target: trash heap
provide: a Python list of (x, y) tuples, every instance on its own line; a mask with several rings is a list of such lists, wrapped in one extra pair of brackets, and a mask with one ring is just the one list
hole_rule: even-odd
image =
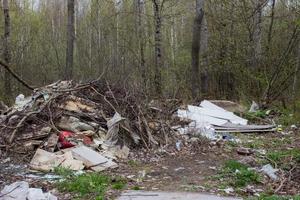
[(30, 163), (30, 168), (42, 171), (49, 171), (58, 166), (67, 167), (74, 170), (87, 169), (91, 169), (95, 171), (100, 171), (118, 166), (113, 160), (127, 158), (131, 148), (143, 147), (148, 149), (154, 146), (164, 144), (170, 136), (171, 130), (168, 119), (172, 112), (168, 109), (174, 110), (171, 105), (158, 107), (153, 102), (149, 103), (145, 103), (143, 94), (131, 92), (122, 87), (113, 86), (103, 81), (96, 80), (87, 84), (76, 84), (71, 81), (60, 81), (44, 87), (36, 89), (31, 96), (27, 97), (21, 94), (17, 98), (14, 106), (1, 111), (0, 120), (0, 145), (8, 147), (10, 151), (21, 152), (29, 152), (33, 157)]
[(268, 132), (272, 132), (276, 131), (276, 125), (272, 124), (262, 125), (248, 125), (248, 120), (236, 115), (232, 112), (228, 111), (217, 105), (211, 102), (217, 102), (213, 101), (203, 100), (199, 106), (188, 105), (186, 109), (179, 109), (177, 112), (177, 116), (182, 120), (188, 120), (188, 125), (181, 127), (174, 127), (178, 132), (184, 135), (184, 134), (201, 135), (209, 139), (213, 140), (224, 139), (223, 137), (228, 137), (230, 133), (251, 133)]

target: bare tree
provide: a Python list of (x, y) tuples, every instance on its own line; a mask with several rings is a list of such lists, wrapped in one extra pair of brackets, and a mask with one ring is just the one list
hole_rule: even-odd
[(199, 78), (200, 74), (199, 73), (199, 69), (200, 55), (199, 57), (200, 50), (201, 32), (201, 28), (203, 23), (204, 11), (204, 0), (196, 0), (196, 15), (194, 20), (193, 29), (192, 48), (192, 71), (191, 75), (192, 87), (192, 93), (193, 97), (194, 97), (198, 96), (200, 83)]
[(253, 42), (253, 48), (252, 63), (252, 67), (255, 68), (256, 68), (257, 65), (259, 65), (261, 59), (262, 53), (262, 46), (261, 42), (262, 38), (262, 11), (264, 3), (264, 1), (260, 0), (255, 0), (255, 10), (253, 18), (253, 34), (252, 38)]
[(163, 2), (161, 3), (160, 4), (160, 0), (152, 0), (153, 4), (154, 14), (155, 34), (155, 39), (154, 37), (155, 45), (155, 65), (154, 84), (156, 92), (159, 96), (162, 92), (162, 83), (161, 85), (162, 80), (161, 75), (161, 68), (163, 67), (162, 52), (162, 30), (161, 32), (162, 27), (162, 23), (161, 10), (163, 6)]
[[(10, 41), (10, 35), (11, 27), (9, 9), (9, 4), (8, 0), (3, 0), (3, 4), (4, 20), (4, 34), (3, 49), (3, 53), (4, 61), (9, 65), (11, 61)], [(6, 97), (6, 103), (10, 102), (9, 101), (9, 96), (10, 98), (12, 94), (11, 83), (11, 78), (10, 73), (6, 70), (5, 69), (4, 79), (5, 83), (4, 84), (4, 89)]]
[(67, 41), (66, 58), (66, 62), (64, 78), (67, 80), (69, 80), (72, 78), (73, 74), (73, 69), (74, 55), (74, 51), (75, 33), (75, 4), (74, 0), (68, 0), (68, 6), (67, 4), (68, 9), (68, 13), (67, 32)]
[(139, 52), (139, 67), (141, 72), (142, 80), (144, 83), (145, 86), (146, 84), (146, 75), (145, 56), (145, 44), (144, 27), (143, 18), (145, 14), (145, 0), (135, 0), (135, 4), (137, 13), (136, 20), (136, 34), (138, 38)]

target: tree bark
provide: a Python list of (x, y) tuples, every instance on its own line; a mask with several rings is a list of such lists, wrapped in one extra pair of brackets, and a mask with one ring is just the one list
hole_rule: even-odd
[(155, 65), (154, 84), (157, 95), (161, 95), (162, 93), (162, 88), (161, 68), (163, 67), (162, 52), (162, 35), (161, 31), (162, 25), (161, 10), (162, 4), (161, 6), (160, 0), (152, 0), (153, 4), (154, 13), (155, 35), (154, 39), (155, 43), (155, 52), (154, 50), (155, 56)]
[(67, 41), (66, 58), (66, 62), (64, 78), (67, 80), (68, 80), (72, 79), (73, 73), (74, 54), (74, 50), (75, 34), (75, 4), (74, 0), (68, 0), (68, 6), (67, 4), (68, 9), (68, 13), (67, 32)]
[(293, 106), (293, 110), (295, 114), (296, 112), (297, 107), (296, 105), (297, 97), (296, 99), (297, 95), (298, 89), (297, 91), (298, 78), (300, 66), (300, 42), (298, 42), (298, 47), (297, 54), (298, 52), (297, 59), (297, 63), (295, 69), (293, 81), (292, 90), (292, 94)]
[[(9, 65), (11, 63), (11, 59), (10, 40), (10, 35), (11, 27), (9, 9), (9, 4), (8, 0), (3, 0), (3, 4), (4, 22), (4, 31), (3, 50), (3, 57), (5, 62)], [(4, 76), (4, 87), (5, 99), (5, 103), (9, 103), (10, 102), (10, 98), (12, 95), (11, 81), (11, 77), (10, 73), (6, 70), (5, 69)]]
[(271, 43), (272, 37), (273, 27), (274, 23), (275, 9), (276, 0), (272, 0), (271, 13), (271, 19), (269, 27), (268, 36), (268, 41), (266, 49), (267, 52), (269, 53)]
[(193, 97), (197, 97), (199, 95), (200, 89), (200, 83), (199, 78), (200, 74), (199, 73), (200, 51), (201, 45), (200, 47), (201, 35), (201, 30), (204, 14), (204, 9), (203, 11), (204, 5), (204, 0), (196, 0), (196, 15), (194, 20), (193, 29), (192, 48), (192, 64), (191, 79), (192, 93)]
[(262, 54), (262, 46), (261, 42), (262, 38), (262, 0), (255, 0), (255, 8), (254, 19), (253, 40), (253, 49), (252, 62), (252, 66), (255, 70), (260, 63)]
[[(203, 22), (201, 27), (200, 50), (200, 58), (203, 59), (202, 65), (203, 69), (202, 73), (201, 74), (201, 93), (203, 94), (207, 94), (208, 92), (208, 83), (209, 79), (208, 74), (208, 59), (207, 55), (208, 45), (208, 41), (209, 35), (207, 22), (205, 14), (204, 14), (203, 18)], [(201, 65), (200, 63), (200, 67), (201, 69)]]
[(136, 18), (137, 24), (137, 31), (139, 50), (139, 67), (141, 72), (142, 80), (144, 84), (145, 87), (146, 85), (146, 81), (147, 83), (146, 76), (145, 55), (145, 41), (144, 30), (143, 15), (145, 15), (145, 1), (143, 0), (136, 0), (137, 20)]

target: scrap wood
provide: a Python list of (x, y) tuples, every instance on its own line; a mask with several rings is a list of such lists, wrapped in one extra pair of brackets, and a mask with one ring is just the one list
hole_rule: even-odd
[(31, 115), (38, 114), (44, 110), (44, 109), (47, 105), (52, 99), (50, 99), (50, 100), (46, 102), (36, 111), (34, 111), (26, 113), (26, 115), (18, 122), (17, 126), (13, 132), (12, 133), (8, 141), (9, 144), (11, 144), (14, 140), (17, 133), (20, 127), (22, 127), (24, 122), (25, 122), (27, 118), (31, 116)]
[[(106, 82), (100, 81), (94, 81), (89, 84), (79, 85), (69, 81), (59, 81), (53, 84), (39, 88), (33, 91), (32, 100), (26, 109), (14, 110), (4, 115), (4, 119), (0, 121), (1, 130), (0, 139), (9, 136), (8, 143), (10, 144), (14, 141), (21, 142), (18, 149), (21, 153), (22, 144), (26, 141), (21, 138), (33, 139), (32, 133), (46, 126), (51, 128), (51, 132), (39, 136), (39, 139), (46, 141), (51, 134), (66, 131), (59, 125), (63, 118), (76, 117), (80, 123), (88, 125), (95, 134), (91, 134), (96, 137), (99, 130), (107, 135), (108, 129), (107, 122), (112, 119), (115, 113), (120, 113), (120, 117), (125, 118), (119, 125), (119, 129), (116, 132), (117, 142), (122, 145), (124, 144), (129, 147), (145, 147), (149, 149), (153, 146), (160, 144), (164, 145), (167, 137), (171, 129), (170, 125), (171, 117), (169, 110), (174, 108), (174, 102), (171, 107), (167, 101), (161, 103), (160, 109), (164, 112), (153, 112), (146, 100), (144, 94), (133, 91), (114, 85), (110, 85)], [(159, 123), (158, 128), (150, 128), (148, 123), (153, 121)], [(1, 141), (5, 146), (5, 140)], [(81, 132), (87, 130), (79, 130)], [(48, 148), (44, 145), (43, 148)]]

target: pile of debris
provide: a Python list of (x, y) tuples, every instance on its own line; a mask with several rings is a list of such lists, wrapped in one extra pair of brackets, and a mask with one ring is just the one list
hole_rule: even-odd
[(89, 168), (98, 171), (116, 166), (113, 160), (120, 158), (126, 158), (129, 153), (129, 149), (133, 147), (143, 147), (148, 148), (166, 143), (172, 131), (168, 120), (176, 103), (165, 106), (157, 107), (154, 102), (150, 103), (144, 103), (145, 97), (140, 93), (132, 93), (121, 87), (115, 87), (105, 82), (98, 81), (94, 81), (90, 83), (77, 85), (70, 81), (60, 81), (44, 87), (36, 89), (31, 96), (27, 97), (21, 94), (16, 99), (15, 106), (6, 109), (0, 113), (0, 145), (11, 151), (31, 153), (31, 157), (36, 152), (30, 164), (32, 168), (44, 171), (48, 171), (57, 166), (64, 166), (76, 170), (84, 168)]
[(50, 193), (50, 192), (45, 193), (39, 188), (29, 188), (29, 184), (28, 183), (24, 181), (19, 181), (21, 182), (16, 182), (6, 186), (4, 188), (0, 193), (0, 200), (57, 200), (58, 198)]
[(188, 105), (186, 109), (180, 109), (177, 111), (177, 115), (180, 119), (189, 121), (189, 125), (182, 127), (174, 127), (182, 134), (186, 134), (201, 135), (213, 140), (219, 139), (223, 136), (229, 133), (249, 133), (268, 132), (272, 132), (276, 131), (276, 125), (248, 125), (248, 120), (245, 119), (236, 115), (232, 112), (226, 110), (209, 101), (205, 100), (198, 106)]

